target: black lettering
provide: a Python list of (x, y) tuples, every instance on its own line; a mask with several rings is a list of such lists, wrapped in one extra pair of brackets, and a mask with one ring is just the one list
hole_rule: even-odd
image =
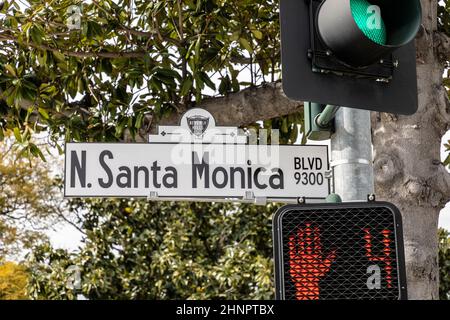
[(108, 157), (109, 159), (113, 159), (113, 155), (111, 151), (107, 150), (101, 152), (99, 158), (100, 165), (101, 165), (103, 169), (106, 172), (108, 179), (106, 183), (102, 178), (98, 179), (99, 185), (103, 188), (108, 188), (112, 186), (113, 182), (113, 175), (111, 170), (105, 161), (105, 157)]
[(257, 188), (261, 189), (265, 189), (267, 188), (267, 184), (260, 184), (259, 181), (258, 176), (260, 172), (264, 172), (267, 170), (264, 168), (259, 168), (255, 170), (254, 177), (254, 183)]
[(301, 159), (299, 157), (295, 157), (294, 160), (294, 164), (295, 170), (297, 170), (301, 169)]
[[(271, 171), (275, 174), (270, 177), (269, 182), (271, 188), (276, 189), (284, 189), (284, 174), (282, 170), (278, 168), (275, 168)], [(278, 182), (276, 185), (275, 181), (278, 180)]]
[(248, 182), (248, 188), (251, 189), (252, 187), (252, 171), (251, 167), (249, 167), (247, 168), (248, 176), (247, 178)]
[(145, 188), (149, 188), (149, 172), (148, 168), (143, 166), (139, 167), (135, 166), (134, 169), (134, 188), (138, 188), (139, 184), (139, 172), (144, 172), (145, 186)]
[(317, 181), (319, 185), (323, 185), (324, 181), (324, 178), (322, 173), (318, 173), (317, 177)]
[[(225, 187), (228, 183), (228, 175), (226, 169), (222, 167), (217, 167), (213, 172), (212, 177), (212, 181), (215, 187), (221, 189)], [(220, 171), (223, 175), (223, 182), (221, 183), (218, 182), (217, 176)]]
[(71, 151), (71, 162), (70, 185), (72, 188), (75, 187), (75, 174), (77, 174), (80, 181), (80, 185), (84, 188), (86, 184), (86, 151), (82, 151), (81, 154), (81, 165), (78, 158), (77, 153), (76, 151)]
[[(163, 177), (163, 183), (164, 187), (169, 188), (177, 188), (178, 185), (177, 180), (177, 170), (173, 167), (170, 166), (165, 169), (166, 170), (166, 174)], [(169, 179), (173, 180), (172, 181), (170, 184)]]
[(244, 189), (245, 189), (245, 173), (243, 168), (239, 167), (231, 167), (230, 170), (230, 186), (231, 188), (235, 188), (235, 173), (238, 172), (240, 173), (241, 183), (241, 188)]
[[(117, 175), (116, 182), (119, 188), (131, 188), (132, 183), (131, 182), (132, 176), (131, 169), (128, 167), (123, 166), (119, 167), (119, 169), (120, 173)], [(123, 177), (124, 178), (127, 180), (124, 182), (122, 182)]]
[(192, 152), (192, 186), (193, 188), (197, 188), (197, 172), (200, 179), (204, 176), (205, 181), (204, 186), (205, 188), (209, 188), (209, 153), (206, 153), (203, 155), (201, 164), (200, 165), (200, 161), (196, 152)]
[(309, 181), (308, 179), (308, 175), (307, 172), (303, 172), (302, 175), (303, 180), (302, 184), (304, 185), (308, 185)]
[(309, 169), (311, 170), (314, 169), (315, 158), (308, 158)]
[(312, 171), (309, 175), (309, 184), (314, 185), (316, 184), (316, 176)]
[(157, 161), (154, 161), (152, 166), (151, 169), (153, 177), (153, 186), (156, 188), (160, 188), (161, 186), (161, 185), (158, 181), (158, 171), (162, 170), (161, 169), (160, 165), (159, 167)]
[(316, 158), (316, 170), (321, 170), (323, 166), (323, 164), (322, 159), (318, 158)]

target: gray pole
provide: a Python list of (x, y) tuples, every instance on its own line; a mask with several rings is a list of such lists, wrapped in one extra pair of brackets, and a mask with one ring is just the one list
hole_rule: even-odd
[(335, 123), (335, 132), (331, 139), (331, 165), (333, 170), (334, 182), (334, 192), (341, 196), (343, 201), (366, 200), (368, 195), (374, 193), (374, 185), (372, 155), (370, 111), (345, 108), (341, 108), (336, 114)]

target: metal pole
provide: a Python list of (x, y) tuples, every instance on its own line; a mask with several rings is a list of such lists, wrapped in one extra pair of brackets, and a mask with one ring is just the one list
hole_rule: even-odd
[(344, 201), (367, 200), (367, 196), (374, 193), (374, 184), (372, 154), (370, 111), (345, 108), (340, 108), (335, 117), (335, 132), (331, 139), (331, 165), (333, 170), (334, 192), (341, 196)]
[(317, 118), (316, 123), (319, 127), (327, 127), (334, 118), (337, 112), (340, 108), (339, 106), (327, 105)]

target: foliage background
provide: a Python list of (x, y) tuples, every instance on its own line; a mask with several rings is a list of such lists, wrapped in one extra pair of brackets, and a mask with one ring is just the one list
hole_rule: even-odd
[(28, 280), (29, 275), (24, 266), (11, 262), (0, 263), (0, 300), (23, 300), (28, 298), (27, 288)]
[[(47, 245), (36, 249), (28, 261), (33, 271), (30, 294), (34, 298), (73, 298), (76, 290), (66, 290), (67, 276), (66, 269), (72, 265), (80, 266), (82, 283), (79, 292), (90, 299), (269, 299), (274, 297), (272, 269), (271, 217), (277, 206), (258, 207), (249, 205), (190, 203), (149, 203), (145, 201), (110, 200), (89, 200), (83, 203), (83, 210), (89, 210), (83, 217), (82, 227), (86, 234), (84, 246), (78, 254), (70, 254), (63, 250), (51, 250)], [(79, 203), (72, 203), (74, 210), (79, 210)]]
[(440, 298), (442, 300), (450, 300), (450, 234), (447, 230), (441, 229), (439, 231), (439, 255), (440, 277), (440, 288), (439, 286)]
[[(0, 144), (0, 259), (13, 258), (19, 259), (36, 244), (48, 241), (47, 237), (42, 231), (50, 229), (59, 222), (68, 220), (64, 214), (63, 197), (61, 191), (61, 178), (55, 174), (55, 168), (61, 164), (53, 157), (48, 156), (48, 161), (44, 163), (40, 158), (32, 157), (28, 158), (20, 156), (21, 146), (17, 144), (11, 133)], [(40, 144), (35, 139), (33, 142)]]

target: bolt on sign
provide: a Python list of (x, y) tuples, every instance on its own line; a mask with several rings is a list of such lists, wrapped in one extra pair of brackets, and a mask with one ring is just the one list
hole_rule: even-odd
[(288, 300), (376, 299), (385, 300), (407, 299), (406, 277), (401, 214), (393, 204), (382, 202), (368, 202), (366, 203), (351, 203), (308, 205), (291, 205), (283, 207), (275, 214), (273, 231), (274, 245), (276, 293), (277, 299)]
[(270, 144), (258, 143), (250, 143), (250, 136), (242, 133), (235, 127), (224, 127), (216, 126), (215, 120), (210, 113), (202, 109), (191, 109), (185, 113), (179, 126), (159, 126), (157, 134), (148, 136), (150, 143), (67, 143), (65, 155), (65, 197), (147, 197), (155, 200), (220, 199), (262, 201), (278, 201), (283, 202), (301, 197), (309, 199), (325, 199), (330, 191), (328, 150), (326, 146), (307, 146)]

